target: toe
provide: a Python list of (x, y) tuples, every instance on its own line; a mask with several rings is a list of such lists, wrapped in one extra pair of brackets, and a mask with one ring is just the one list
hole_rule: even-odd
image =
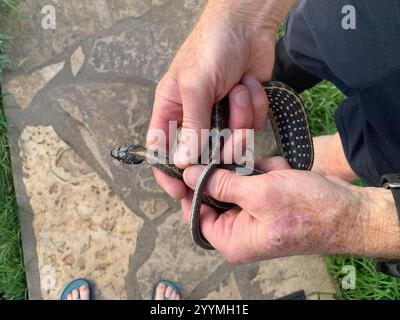
[(156, 293), (155, 300), (164, 300), (165, 294), (166, 286), (163, 282), (159, 283), (156, 289)]
[(73, 300), (78, 300), (80, 296), (79, 297), (79, 293), (78, 289), (74, 289), (72, 292), (72, 296)]
[(67, 300), (73, 300), (72, 295), (73, 294), (68, 294), (67, 296)]
[(169, 299), (172, 300), (181, 300), (180, 294), (173, 288), (172, 287), (172, 292)]
[(171, 287), (169, 286), (168, 285), (165, 291), (165, 298), (170, 299), (171, 299), (171, 295), (173, 291)]
[(89, 294), (90, 296), (89, 292), (90, 293), (89, 289), (87, 285), (84, 285), (80, 287), (79, 291), (81, 299), (82, 300), (89, 300)]

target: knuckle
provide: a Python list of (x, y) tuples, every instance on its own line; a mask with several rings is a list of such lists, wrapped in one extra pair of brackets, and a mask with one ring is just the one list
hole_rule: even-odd
[(199, 120), (196, 115), (191, 112), (184, 112), (183, 114), (182, 127), (183, 128), (182, 135), (186, 135), (192, 137), (199, 137), (201, 127), (201, 123), (199, 123)]
[(214, 93), (216, 86), (217, 81), (213, 80), (214, 77), (210, 71), (200, 66), (196, 65), (185, 69), (184, 71), (180, 71), (178, 75), (178, 81), (179, 87), (182, 92), (185, 91), (187, 95), (194, 97), (203, 96), (210, 96)]
[(214, 178), (214, 182), (212, 186), (210, 186), (214, 188), (215, 196), (216, 198), (221, 200), (225, 199), (227, 195), (231, 193), (230, 190), (232, 183), (232, 174), (225, 170), (221, 170), (216, 174)]
[(178, 81), (180, 89), (183, 90), (187, 91), (189, 93), (195, 92), (198, 90), (199, 86), (198, 84), (201, 79), (201, 78), (198, 71), (196, 69), (196, 73), (191, 67), (189, 71), (189, 68), (184, 71), (180, 71), (178, 75)]
[(164, 91), (167, 84), (169, 80), (169, 76), (167, 72), (158, 83), (156, 87), (155, 93), (157, 97), (159, 95)]

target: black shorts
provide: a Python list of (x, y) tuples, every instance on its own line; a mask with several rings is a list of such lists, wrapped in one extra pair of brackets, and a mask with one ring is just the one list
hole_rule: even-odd
[[(379, 186), (382, 174), (400, 172), (400, 0), (299, 0), (289, 16), (286, 26), (285, 47), (295, 62), (310, 73), (333, 82), (348, 98), (335, 111), (335, 120), (347, 159), (355, 173), (370, 185)], [(347, 5), (352, 5), (355, 9), (355, 29), (343, 29), (342, 21), (346, 14), (342, 13), (342, 8)]]

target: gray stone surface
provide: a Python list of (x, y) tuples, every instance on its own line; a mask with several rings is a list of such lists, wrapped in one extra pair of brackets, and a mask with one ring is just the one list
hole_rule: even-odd
[[(187, 299), (253, 299), (274, 298), (304, 287), (308, 293), (316, 291), (334, 292), (321, 257), (295, 257), (241, 266), (228, 265), (216, 252), (204, 251), (194, 246), (179, 211), (179, 205), (164, 194), (155, 182), (150, 169), (144, 166), (136, 169), (115, 162), (109, 155), (110, 148), (118, 144), (143, 142), (151, 113), (154, 91), (157, 82), (166, 70), (177, 49), (188, 33), (203, 5), (204, 0), (71, 0), (67, 1), (40, 0), (23, 2), (20, 6), (20, 13), (33, 19), (10, 19), (10, 25), (3, 26), (15, 37), (12, 54), (15, 59), (15, 71), (6, 75), (3, 89), (6, 94), (4, 101), (9, 126), (15, 187), (19, 204), (24, 254), (30, 299), (57, 299), (64, 285), (76, 277), (90, 278), (95, 282), (97, 297), (109, 299), (147, 299), (153, 284), (160, 276), (179, 282)], [(272, 153), (275, 148), (272, 139), (271, 129), (267, 128), (256, 141), (258, 156)], [(45, 5), (55, 5), (57, 21), (55, 30), (43, 30), (41, 8)]]
[(5, 87), (15, 98), (18, 106), (23, 109), (26, 109), (30, 104), (40, 89), (41, 90), (64, 66), (64, 61), (56, 64), (47, 66), (44, 68), (27, 75), (21, 75), (11, 79), (10, 81), (6, 83)]
[[(214, 251), (207, 251), (200, 248), (195, 245), (192, 240), (187, 226), (184, 222), (179, 212), (169, 216), (162, 225), (157, 228), (157, 237), (155, 247), (149, 258), (138, 271), (137, 276), (141, 291), (150, 294), (152, 285), (160, 278), (170, 279), (180, 284), (185, 292), (190, 292), (203, 280), (212, 274), (223, 262), (222, 258)], [(149, 294), (143, 298), (150, 299)], [(159, 266), (164, 266), (161, 270)]]
[[(258, 285), (263, 293), (267, 295), (272, 293), (274, 299), (284, 296), (299, 290), (304, 290), (309, 293), (315, 293), (308, 298), (311, 299), (325, 299), (333, 297), (325, 294), (332, 291), (332, 284), (330, 279), (326, 275), (325, 264), (321, 257), (315, 256), (296, 256), (294, 257), (284, 258), (261, 262), (259, 271), (257, 275), (251, 282), (254, 285)], [(285, 278), (285, 281), (280, 280)]]
[(26, 126), (19, 138), (20, 156), (23, 160), (23, 178), (33, 215), (33, 227), (37, 244), (36, 248), (42, 296), (46, 299), (58, 299), (63, 288), (74, 277), (85, 278), (89, 273), (97, 289), (97, 298), (122, 299), (127, 298), (124, 282), (129, 269), (129, 256), (135, 251), (137, 236), (143, 223), (142, 219), (135, 215), (99, 176), (63, 141), (59, 138), (52, 127), (42, 127)]

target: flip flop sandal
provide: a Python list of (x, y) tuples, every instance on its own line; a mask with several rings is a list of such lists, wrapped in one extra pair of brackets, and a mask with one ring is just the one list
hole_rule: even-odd
[[(155, 284), (155, 285), (152, 292), (152, 300), (155, 300), (156, 294), (156, 290), (158, 286), (160, 283), (164, 283), (167, 287), (171, 287), (181, 298), (182, 300), (182, 296), (181, 291), (178, 286), (174, 283), (168, 280), (162, 279)], [(163, 300), (170, 300), (166, 298), (165, 298), (165, 295)]]
[[(89, 289), (89, 300), (94, 300), (94, 292), (92, 283), (88, 280), (84, 279), (78, 279), (73, 281), (69, 284), (67, 286), (64, 290), (61, 297), (61, 300), (67, 300), (67, 296), (75, 289), (78, 289), (78, 291), (80, 287), (86, 285)], [(77, 299), (80, 300), (82, 299)]]

